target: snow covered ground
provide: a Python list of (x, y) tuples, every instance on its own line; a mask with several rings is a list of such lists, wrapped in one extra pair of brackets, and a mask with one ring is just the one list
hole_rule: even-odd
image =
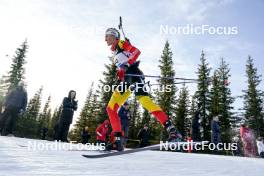
[(167, 176), (165, 175), (172, 176), (191, 176), (195, 175), (210, 176), (264, 176), (264, 159), (250, 158), (197, 154), (194, 154), (170, 152), (152, 151), (142, 152), (131, 154), (106, 158), (94, 159), (90, 159), (82, 157), (81, 154), (92, 153), (95, 151), (75, 151), (61, 150), (57, 151), (51, 150), (42, 151), (38, 150), (28, 150), (28, 142), (35, 142), (39, 144), (55, 143), (53, 142), (12, 137), (6, 137), (0, 136), (0, 176), (8, 176), (51, 175), (57, 176), (64, 175), (81, 175), (104, 176), (124, 176), (128, 175), (135, 176)]

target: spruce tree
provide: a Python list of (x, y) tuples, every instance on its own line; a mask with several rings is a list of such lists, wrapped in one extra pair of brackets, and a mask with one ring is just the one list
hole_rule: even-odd
[[(158, 103), (166, 114), (170, 117), (171, 117), (175, 116), (175, 112), (176, 96), (177, 89), (175, 85), (175, 79), (167, 79), (164, 77), (171, 77), (171, 78), (175, 77), (175, 71), (173, 67), (174, 65), (172, 57), (173, 54), (172, 54), (169, 43), (170, 42), (166, 41), (161, 58), (159, 61), (160, 65), (159, 66), (161, 74), (160, 73), (161, 78), (159, 80), (158, 78), (159, 88), (157, 92), (157, 101)], [(166, 91), (166, 86), (170, 86), (171, 90), (170, 91)]]
[(150, 127), (150, 139), (151, 139), (157, 142), (165, 140), (167, 140), (168, 136), (167, 137), (167, 132), (165, 132), (165, 131), (162, 126), (161, 126), (159, 121), (157, 121), (157, 119), (152, 116), (150, 119), (150, 122), (148, 126)]
[[(241, 122), (244, 118), (244, 112), (242, 111), (236, 111), (235, 113), (234, 111), (230, 120), (231, 130), (230, 136), (235, 136), (237, 135), (241, 125)], [(240, 108), (239, 110), (241, 110)]]
[(48, 137), (51, 139), (55, 139), (55, 128), (57, 124), (58, 126), (59, 119), (61, 115), (62, 108), (62, 104), (59, 108), (55, 108), (55, 109), (52, 115), (51, 116), (51, 120), (49, 121), (48, 132)]
[(151, 123), (151, 116), (149, 112), (145, 109), (144, 109), (142, 114), (142, 118), (141, 127), (143, 127), (145, 123), (146, 124), (151, 125), (150, 121)]
[(243, 90), (244, 96), (243, 94), (244, 102), (244, 106), (243, 108), (245, 112), (245, 116), (247, 120), (249, 125), (255, 132), (257, 136), (263, 136), (264, 134), (263, 110), (263, 98), (264, 94), (262, 90), (259, 89), (259, 86), (262, 80), (261, 77), (263, 75), (259, 75), (257, 69), (254, 65), (254, 61), (253, 60), (249, 55), (246, 66), (247, 85), (247, 89)]
[(29, 102), (26, 111), (23, 116), (24, 117), (19, 118), (18, 122), (16, 126), (16, 134), (19, 136), (27, 137), (31, 137), (36, 138), (37, 136), (37, 129), (38, 125), (37, 120), (40, 112), (42, 95), (43, 87), (41, 87), (35, 94), (32, 99), (31, 98)]
[[(159, 84), (159, 87), (155, 93), (156, 93), (156, 98), (157, 102), (161, 108), (168, 116), (170, 118), (174, 121), (175, 120), (176, 102), (176, 96), (177, 88), (175, 83), (175, 79), (173, 79), (175, 76), (175, 71), (173, 67), (174, 65), (173, 60), (172, 58), (173, 54), (171, 51), (170, 46), (168, 41), (166, 41), (161, 57), (159, 60), (159, 64), (160, 74), (161, 78), (157, 80)], [(160, 124), (157, 124), (157, 126), (153, 126), (152, 130), (154, 134), (159, 132), (159, 136), (158, 134), (156, 135), (160, 137), (158, 140), (167, 138), (166, 133), (164, 133), (164, 130)], [(155, 121), (151, 121), (155, 124), (158, 123)], [(170, 91), (167, 90), (168, 86), (170, 89)], [(169, 77), (172, 79), (167, 79)]]
[(42, 129), (44, 128), (48, 128), (49, 126), (49, 125), (51, 118), (51, 111), (50, 106), (51, 96), (49, 96), (44, 106), (43, 110), (40, 114), (38, 120), (38, 127), (37, 131), (39, 135), (40, 137), (41, 135)]
[(176, 110), (176, 116), (175, 123), (176, 127), (179, 131), (183, 137), (184, 138), (185, 138), (190, 130), (190, 120), (189, 116), (190, 110), (190, 104), (189, 93), (187, 87), (184, 85), (180, 90), (178, 102)]
[(8, 88), (7, 81), (7, 80), (6, 76), (2, 76), (0, 80), (0, 114), (2, 111), (3, 105)]
[(210, 72), (211, 68), (209, 68), (209, 65), (206, 60), (204, 52), (202, 50), (202, 52), (200, 60), (201, 62), (198, 67), (198, 73), (197, 71), (198, 76), (197, 89), (196, 93), (197, 103), (201, 105), (200, 115), (201, 119), (201, 126), (202, 136), (203, 140), (210, 140), (210, 121), (208, 111), (209, 113), (209, 101), (208, 103), (209, 97), (209, 80)]
[(215, 70), (212, 79), (212, 86), (210, 90), (209, 97), (209, 105), (210, 103), (209, 112), (209, 121), (211, 121), (213, 117), (219, 115), (220, 113), (220, 106), (219, 108), (220, 102), (220, 76), (218, 70)]
[(196, 109), (197, 109), (195, 96), (193, 96), (195, 95), (191, 96), (191, 102), (190, 111), (190, 115), (192, 118), (195, 114)]
[(25, 70), (24, 65), (26, 62), (25, 57), (26, 59), (26, 54), (28, 47), (27, 40), (26, 40), (22, 43), (21, 47), (17, 48), (16, 52), (15, 50), (15, 54), (13, 57), (11, 67), (9, 72), (8, 73), (8, 81), (9, 85), (8, 90), (10, 90), (16, 87), (17, 87), (18, 83), (23, 80), (25, 79), (24, 74), (25, 74)]
[(219, 118), (221, 130), (221, 137), (223, 142), (230, 142), (231, 138), (230, 139), (231, 129), (231, 124), (230, 120), (231, 120), (233, 114), (232, 112), (233, 108), (232, 103), (234, 102), (234, 98), (231, 95), (230, 83), (228, 81), (231, 76), (230, 74), (230, 70), (229, 65), (225, 62), (223, 58), (221, 60), (220, 67), (218, 68), (219, 78)]
[(139, 103), (138, 104), (137, 100), (135, 96), (133, 96), (130, 102), (131, 102), (130, 105), (129, 112), (130, 110), (130, 114), (129, 131), (129, 138), (134, 139), (137, 137), (137, 134), (140, 129), (141, 127), (142, 129), (142, 124), (139, 122), (142, 122), (142, 117), (141, 115)]
[[(50, 123), (51, 125), (52, 115), (52, 110), (53, 109), (49, 108), (46, 114), (46, 125), (44, 127), (48, 129), (47, 135), (48, 139), (52, 139), (53, 141), (53, 137), (49, 137)], [(53, 130), (50, 131), (53, 132)]]

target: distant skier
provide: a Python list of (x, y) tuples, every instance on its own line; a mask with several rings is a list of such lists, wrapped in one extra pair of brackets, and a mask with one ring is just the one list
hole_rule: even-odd
[(57, 135), (56, 139), (64, 142), (68, 142), (67, 138), (69, 130), (69, 128), (71, 124), (73, 119), (74, 111), (76, 111), (78, 106), (77, 105), (78, 101), (75, 100), (76, 96), (76, 92), (74, 90), (70, 90), (67, 98), (66, 96), (63, 100), (63, 105), (62, 112), (61, 116), (59, 120), (58, 130), (56, 134), (58, 134)]
[(25, 111), (27, 104), (27, 93), (24, 87), (24, 83), (21, 81), (15, 89), (10, 91), (7, 95), (5, 99), (4, 106), (4, 111), (2, 116), (0, 120), (0, 133), (4, 136), (13, 134), (13, 130), (15, 126), (18, 116)]
[[(159, 121), (168, 132), (170, 137), (175, 136), (176, 130), (175, 126), (173, 125), (171, 121), (161, 108), (152, 101), (145, 87), (144, 76), (142, 72), (139, 68), (139, 62), (137, 60), (141, 52), (127, 40), (120, 40), (120, 34), (118, 30), (114, 28), (107, 28), (105, 35), (105, 40), (108, 46), (111, 46), (111, 50), (114, 54), (114, 58), (117, 68), (117, 76), (120, 87), (115, 90), (114, 91), (110, 100), (107, 107), (107, 111), (114, 133), (116, 143), (118, 151), (123, 151), (123, 146), (121, 141), (122, 135), (121, 123), (118, 114), (118, 110), (124, 103), (128, 98), (131, 94), (133, 88), (128, 88), (128, 86), (133, 85), (134, 87), (134, 92), (138, 100), (142, 105), (146, 109)], [(126, 74), (131, 74), (142, 75), (139, 77), (129, 76)]]
[(106, 145), (107, 142), (106, 139), (109, 132), (109, 121), (107, 120), (105, 120), (102, 124), (97, 127), (96, 132), (96, 139), (98, 144), (101, 144), (102, 143)]

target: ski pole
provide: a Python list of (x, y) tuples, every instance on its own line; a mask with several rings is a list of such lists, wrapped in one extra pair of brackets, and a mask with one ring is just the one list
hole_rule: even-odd
[(183, 78), (179, 77), (165, 77), (157, 76), (149, 75), (145, 75), (131, 74), (126, 74), (126, 76), (139, 77), (147, 77), (154, 78), (167, 79), (171, 79), (184, 80), (195, 81), (199, 81), (196, 79)]
[[(184, 84), (197, 83), (196, 81), (186, 81), (188, 82), (182, 81), (184, 82), (176, 82), (172, 84)], [(162, 85), (160, 84), (148, 84), (151, 86)]]

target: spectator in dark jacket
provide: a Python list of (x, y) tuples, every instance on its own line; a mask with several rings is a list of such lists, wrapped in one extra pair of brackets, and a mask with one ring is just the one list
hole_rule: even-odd
[(82, 140), (82, 144), (87, 144), (88, 143), (90, 138), (91, 138), (91, 134), (90, 136), (88, 129), (88, 126), (86, 126), (83, 130), (81, 134)]
[(128, 138), (129, 123), (130, 117), (129, 109), (129, 105), (126, 101), (123, 106), (122, 105), (119, 111), (118, 110), (118, 115), (120, 118), (121, 122), (122, 130), (124, 133), (124, 146), (126, 145)]
[(200, 113), (199, 109), (197, 110), (196, 111), (194, 117), (192, 121), (192, 140), (195, 141), (201, 141), (200, 125), (199, 121), (200, 117)]
[(71, 125), (74, 113), (74, 111), (76, 111), (78, 106), (77, 105), (78, 102), (75, 100), (76, 96), (76, 92), (72, 90), (71, 90), (68, 95), (68, 97), (65, 97), (63, 101), (63, 105), (62, 112), (61, 116), (59, 120), (59, 124), (58, 131), (56, 139), (64, 142), (68, 142), (67, 138), (69, 130), (70, 125)]
[(149, 138), (150, 134), (147, 124), (144, 125), (144, 126), (139, 132), (137, 136), (140, 141), (140, 147), (144, 147), (149, 145)]
[(220, 141), (220, 131), (219, 120), (218, 116), (215, 116), (211, 122), (211, 132), (212, 130), (211, 137), (211, 142), (215, 144), (218, 144)]
[(24, 112), (26, 108), (27, 104), (27, 93), (24, 87), (24, 83), (22, 82), (20, 82), (17, 87), (13, 90), (11, 90), (7, 95), (4, 104), (4, 109), (5, 109), (1, 119), (0, 120), (0, 132), (3, 136), (4, 135), (12, 134), (15, 126), (15, 124), (19, 114)]

